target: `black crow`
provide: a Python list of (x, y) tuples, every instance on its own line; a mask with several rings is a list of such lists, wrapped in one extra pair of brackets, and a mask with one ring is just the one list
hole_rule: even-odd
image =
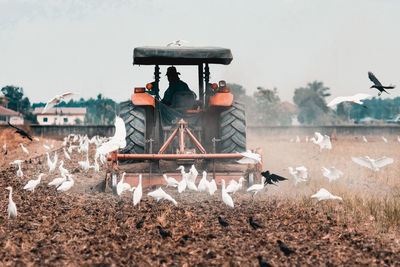
[(275, 174), (271, 174), (268, 170), (266, 171), (261, 173), (262, 176), (265, 177), (266, 181), (265, 180), (265, 185), (269, 184), (274, 185), (278, 182), (281, 181), (288, 180), (288, 179)]
[(16, 133), (17, 133), (23, 137), (24, 138), (28, 138), (31, 142), (32, 140), (32, 139), (30, 135), (23, 130), (13, 125), (9, 122), (8, 121), (8, 125), (11, 126), (11, 127), (16, 129)]
[(262, 256), (260, 255), (257, 256), (257, 257), (259, 264), (260, 267), (271, 267), (273, 266), (263, 260)]
[(224, 227), (230, 226), (229, 225), (229, 223), (228, 223), (222, 219), (222, 218), (218, 216), (218, 222)]
[(146, 216), (144, 216), (137, 222), (136, 227), (138, 229), (139, 229), (143, 227), (144, 219), (145, 221)]
[(160, 226), (157, 226), (158, 229), (160, 234), (163, 238), (164, 239), (168, 238), (166, 237), (171, 237), (172, 239), (172, 237), (171, 233), (165, 230)]
[(379, 97), (382, 93), (383, 92), (387, 92), (385, 93), (390, 94), (384, 89), (393, 89), (396, 87), (392, 85), (388, 86), (383, 86), (380, 82), (372, 72), (368, 72), (368, 76), (370, 80), (375, 84), (369, 88), (375, 88), (379, 91), (378, 95)]
[(287, 247), (281, 240), (277, 240), (277, 242), (279, 245), (280, 250), (284, 253), (285, 256), (289, 256), (290, 254), (295, 253), (295, 251)]
[(249, 222), (251, 226), (254, 230), (258, 230), (256, 229), (261, 228), (263, 227), (261, 226), (253, 220), (253, 219), (252, 215), (250, 218), (249, 216)]

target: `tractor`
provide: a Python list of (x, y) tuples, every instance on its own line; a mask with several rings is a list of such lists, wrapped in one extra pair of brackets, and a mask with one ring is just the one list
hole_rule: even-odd
[[(133, 65), (154, 65), (154, 80), (141, 87), (135, 87), (130, 100), (120, 104), (120, 117), (124, 120), (126, 128), (126, 147), (112, 153), (107, 157), (111, 164), (107, 174), (106, 183), (111, 180), (112, 174), (118, 175), (122, 171), (127, 173), (125, 181), (136, 186), (139, 173), (148, 174), (143, 176), (142, 183), (144, 187), (164, 183), (162, 174), (166, 174), (170, 177), (180, 177), (180, 173), (176, 171), (178, 166), (182, 165), (188, 167), (195, 165), (198, 170), (207, 170), (215, 178), (217, 183), (223, 178), (227, 179), (231, 177), (239, 178), (250, 168), (258, 167), (238, 165), (236, 161), (244, 156), (240, 152), (246, 152), (246, 119), (244, 106), (236, 101), (225, 81), (221, 80), (217, 83), (210, 83), (210, 64), (217, 64), (229, 65), (233, 58), (230, 49), (215, 47), (154, 47), (147, 46), (135, 48), (133, 52)], [(167, 106), (161, 102), (159, 85), (161, 74), (160, 65), (171, 66), (197, 66), (198, 74), (198, 89), (197, 94), (185, 92), (177, 92), (173, 94), (171, 104)]]

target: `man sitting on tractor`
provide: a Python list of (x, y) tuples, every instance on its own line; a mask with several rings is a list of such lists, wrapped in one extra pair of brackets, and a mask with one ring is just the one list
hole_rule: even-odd
[(168, 67), (166, 75), (168, 78), (169, 83), (169, 87), (167, 89), (161, 102), (169, 106), (173, 103), (173, 98), (175, 93), (180, 92), (185, 93), (189, 92), (193, 94), (194, 98), (195, 97), (195, 93), (189, 89), (188, 85), (179, 78), (180, 73), (178, 72), (174, 66), (170, 66), (172, 67)]

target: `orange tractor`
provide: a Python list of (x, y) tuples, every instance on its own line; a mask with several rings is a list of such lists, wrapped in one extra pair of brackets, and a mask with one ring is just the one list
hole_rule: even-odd
[[(162, 174), (179, 179), (180, 175), (176, 170), (179, 165), (189, 166), (195, 165), (198, 170), (205, 170), (215, 178), (217, 183), (222, 179), (237, 178), (245, 175), (246, 170), (257, 169), (251, 173), (259, 174), (260, 166), (238, 165), (236, 161), (244, 156), (240, 152), (246, 151), (246, 120), (244, 106), (236, 102), (233, 95), (223, 80), (218, 83), (210, 83), (210, 64), (221, 64), (228, 65), (232, 60), (232, 55), (230, 49), (211, 47), (139, 47), (134, 49), (133, 58), (133, 65), (154, 65), (154, 81), (143, 87), (135, 88), (130, 100), (120, 104), (120, 117), (124, 120), (127, 134), (126, 139), (127, 146), (119, 151), (115, 151), (108, 156), (110, 164), (106, 179), (106, 188), (112, 179), (122, 172), (126, 172), (125, 181), (133, 185), (137, 185), (138, 174), (143, 173), (143, 187), (164, 183)], [(160, 65), (188, 65), (197, 66), (198, 72), (198, 96), (184, 92), (176, 92), (172, 97), (171, 105), (167, 106), (160, 101), (159, 89), (160, 73)]]

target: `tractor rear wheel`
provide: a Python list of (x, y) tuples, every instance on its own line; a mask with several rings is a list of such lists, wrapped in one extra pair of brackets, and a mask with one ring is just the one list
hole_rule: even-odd
[(227, 153), (242, 152), (246, 151), (246, 124), (245, 109), (240, 103), (234, 102), (231, 107), (221, 113), (220, 118), (220, 153)]
[(141, 154), (145, 153), (146, 127), (146, 113), (144, 108), (137, 106), (133, 105), (131, 101), (127, 101), (120, 104), (120, 116), (125, 123), (126, 131), (126, 148), (121, 149), (120, 153), (125, 154)]

